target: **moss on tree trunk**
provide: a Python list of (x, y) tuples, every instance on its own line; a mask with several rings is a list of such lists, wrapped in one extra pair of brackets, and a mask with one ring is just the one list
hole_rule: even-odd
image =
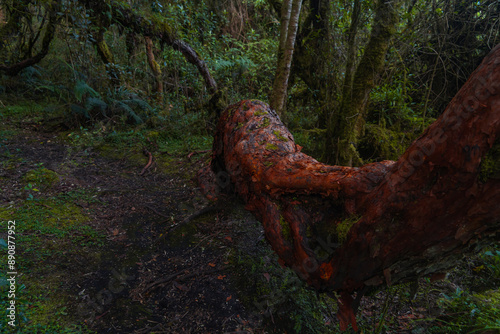
[(147, 55), (148, 63), (155, 79), (155, 98), (159, 103), (163, 103), (163, 82), (161, 76), (161, 70), (160, 65), (156, 62), (155, 57), (153, 51), (153, 40), (149, 37), (145, 37), (146, 55)]
[(347, 80), (344, 87), (340, 107), (327, 124), (327, 140), (325, 148), (325, 154), (326, 160), (337, 164), (349, 166), (362, 164), (362, 160), (359, 155), (356, 148), (359, 139), (363, 132), (365, 114), (371, 90), (376, 85), (376, 81), (384, 66), (385, 56), (391, 39), (395, 32), (398, 17), (396, 8), (398, 1), (391, 2), (380, 0), (377, 3), (375, 19), (369, 41), (365, 48), (363, 55), (354, 75), (352, 84)]
[(104, 37), (105, 29), (100, 29), (98, 33), (94, 44), (95, 44), (97, 52), (104, 64), (108, 73), (111, 83), (114, 87), (118, 87), (120, 84), (120, 75), (119, 71), (115, 68), (115, 62), (113, 54), (109, 48)]

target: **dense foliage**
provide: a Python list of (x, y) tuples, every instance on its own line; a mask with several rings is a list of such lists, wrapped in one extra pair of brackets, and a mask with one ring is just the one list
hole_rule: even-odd
[[(2, 40), (0, 56), (4, 77), (1, 86), (3, 92), (55, 99), (80, 123), (115, 120), (114, 115), (134, 123), (141, 123), (152, 117), (162, 123), (175, 108), (185, 114), (211, 111), (210, 94), (196, 68), (176, 49), (163, 44), (164, 39), (153, 37), (154, 60), (161, 76), (162, 96), (158, 97), (155, 88), (156, 74), (148, 64), (144, 39), (148, 33), (125, 25), (119, 13), (129, 11), (163, 29), (176, 38), (187, 42), (207, 65), (219, 88), (219, 107), (244, 98), (267, 100), (274, 76), (279, 33), (280, 3), (276, 1), (229, 1), (225, 3), (214, 1), (157, 1), (145, 3), (110, 1), (104, 13), (97, 13), (88, 1), (57, 1), (2, 1), (0, 33)], [(367, 123), (357, 148), (363, 159), (374, 160), (396, 157), (444, 107), (484, 56), (499, 40), (499, 4), (493, 1), (427, 1), (401, 1), (396, 9), (399, 16), (398, 25), (386, 56), (385, 66), (372, 91), (366, 117)], [(351, 79), (367, 45), (373, 25), (375, 1), (334, 1), (330, 2), (306, 1), (302, 10), (290, 83), (285, 119), (302, 144), (319, 157), (324, 156), (325, 126), (330, 118), (341, 112), (342, 87)], [(15, 76), (6, 77), (8, 67), (36, 57), (46, 51), (47, 55)], [(49, 50), (44, 50), (47, 40), (51, 41)], [(54, 29), (53, 39), (48, 33)]]

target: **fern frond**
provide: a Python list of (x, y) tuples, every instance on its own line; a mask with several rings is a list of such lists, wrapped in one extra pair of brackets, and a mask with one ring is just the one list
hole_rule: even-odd
[(145, 123), (144, 122), (141, 117), (137, 115), (133, 109), (127, 104), (122, 101), (115, 101), (115, 106), (118, 110), (122, 110), (125, 115), (126, 115), (128, 119), (132, 121), (132, 123), (139, 124)]
[(150, 113), (153, 109), (146, 101), (139, 99), (128, 99), (126, 100), (122, 100), (121, 102), (125, 103), (128, 105), (130, 105), (138, 107), (144, 111), (149, 111)]
[(88, 97), (86, 100), (85, 104), (85, 108), (89, 111), (96, 109), (100, 111), (103, 116), (107, 116), (106, 113), (107, 107), (108, 109), (108, 105), (106, 102), (99, 98), (92, 97)]
[(73, 90), (74, 92), (75, 97), (78, 102), (82, 102), (83, 97), (86, 93), (92, 97), (96, 98), (100, 97), (99, 93), (89, 86), (86, 82), (82, 80), (78, 80), (75, 85)]

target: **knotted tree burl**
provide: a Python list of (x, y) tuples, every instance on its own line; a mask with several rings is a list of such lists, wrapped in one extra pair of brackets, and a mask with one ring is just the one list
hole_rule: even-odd
[(407, 150), (398, 161), (383, 161), (359, 167), (328, 166), (303, 153), (275, 112), (262, 102), (254, 100), (242, 101), (227, 108), (220, 117), (215, 136), (211, 164), (199, 172), (199, 181), (202, 189), (208, 197), (216, 198), (223, 191), (235, 192), (244, 199), (247, 208), (261, 221), (268, 241), (284, 265), (291, 267), (302, 279), (319, 291), (336, 291), (340, 295), (338, 316), (342, 330), (350, 324), (356, 329), (355, 309), (360, 297), (368, 290), (442, 272), (451, 267), (466, 253), (475, 251), (486, 244), (500, 238), (500, 45), (491, 51), (450, 103), (444, 112)]

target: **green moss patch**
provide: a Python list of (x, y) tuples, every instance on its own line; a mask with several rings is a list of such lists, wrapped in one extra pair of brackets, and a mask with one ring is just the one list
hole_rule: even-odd
[(286, 240), (291, 242), (292, 240), (292, 236), (290, 228), (288, 223), (282, 215), (280, 215), (280, 220), (281, 232), (283, 236)]
[(500, 179), (500, 140), (497, 140), (492, 147), (482, 159), (480, 165), (480, 169), (479, 178), (481, 182), (485, 182), (489, 179)]
[(259, 110), (257, 110), (254, 114), (254, 116), (263, 116), (268, 114), (267, 112)]
[(336, 231), (339, 242), (342, 243), (346, 241), (348, 232), (354, 224), (358, 222), (361, 217), (361, 216), (357, 215), (353, 215), (342, 220), (336, 227)]
[(273, 134), (280, 140), (285, 142), (289, 140), (288, 139), (282, 135), (280, 131), (279, 130), (275, 130), (274, 132), (273, 130)]
[(381, 126), (374, 124), (367, 124), (365, 130), (365, 134), (361, 139), (358, 145), (358, 150), (362, 158), (368, 160), (372, 159), (377, 160), (383, 159), (392, 160), (397, 160), (402, 155), (413, 139), (413, 135), (401, 132), (396, 132)]
[(268, 150), (278, 150), (278, 146), (274, 144), (270, 143), (267, 143), (265, 147)]
[(44, 167), (40, 167), (40, 168), (27, 172), (23, 179), (24, 182), (35, 185), (39, 187), (43, 190), (49, 189), (59, 182), (59, 175), (55, 172)]
[(270, 125), (270, 119), (268, 117), (264, 117), (261, 122), (257, 127), (258, 128), (262, 128), (266, 127)]
[[(45, 198), (32, 198), (14, 206), (0, 206), (0, 221), (15, 220), (16, 263), (17, 277), (16, 307), (18, 311), (17, 324), (27, 332), (60, 333), (82, 333), (88, 331), (73, 324), (77, 315), (66, 311), (66, 307), (76, 298), (61, 287), (72, 275), (81, 273), (81, 263), (74, 262), (75, 257), (89, 265), (100, 262), (100, 253), (105, 243), (105, 236), (90, 225), (90, 219), (85, 209), (76, 204), (82, 201), (89, 203), (97, 201), (94, 193), (88, 190), (61, 193), (56, 196)], [(27, 181), (39, 182), (47, 178), (49, 181), (56, 177), (42, 167), (27, 176)], [(0, 261), (6, 263), (7, 252), (1, 250)], [(5, 281), (4, 273), (0, 273), (0, 291)], [(0, 292), (0, 305), (9, 301)], [(6, 229), (2, 224), (0, 231), (4, 233)], [(0, 326), (5, 325), (4, 321), (0, 321)]]

